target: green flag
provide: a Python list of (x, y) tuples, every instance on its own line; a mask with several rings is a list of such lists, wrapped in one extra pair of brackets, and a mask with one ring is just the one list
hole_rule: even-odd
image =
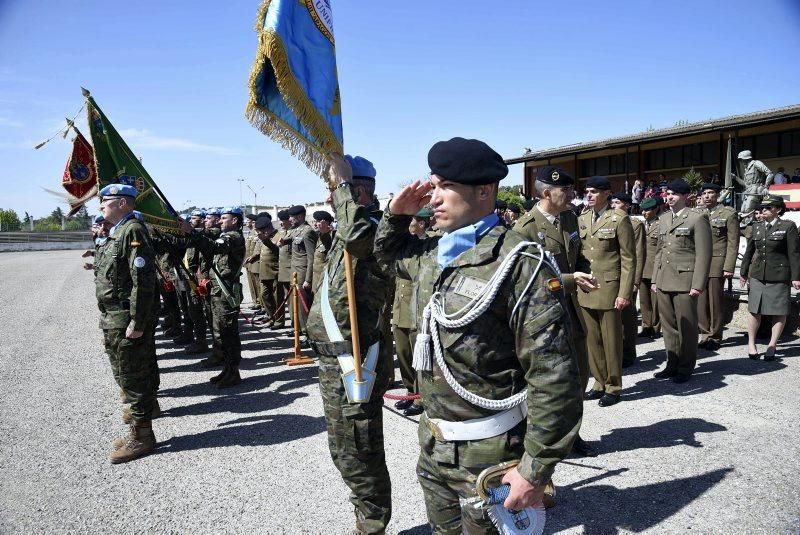
[(98, 179), (98, 190), (114, 182), (133, 186), (137, 188), (136, 209), (143, 214), (145, 223), (167, 232), (180, 233), (179, 226), (176, 220), (177, 214), (151, 177), (144, 168), (141, 162), (134, 154), (98, 106), (87, 90), (83, 90), (87, 100), (87, 108), (89, 129), (94, 148), (94, 154)]

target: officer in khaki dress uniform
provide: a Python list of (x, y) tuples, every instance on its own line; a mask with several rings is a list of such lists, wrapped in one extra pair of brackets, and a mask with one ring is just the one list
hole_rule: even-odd
[[(638, 289), (642, 280), (646, 254), (645, 235), (645, 227), (643, 221), (636, 217), (630, 217), (634, 234), (636, 265), (633, 290), (631, 296), (631, 304), (623, 309), (621, 313), (623, 325), (623, 355), (622, 368), (628, 367), (635, 363), (636, 357), (637, 315), (636, 305)], [(632, 204), (632, 200), (629, 194), (621, 192), (611, 196), (611, 207), (629, 214)]]
[(252, 259), (257, 254), (260, 247), (260, 242), (257, 237), (254, 225), (257, 218), (256, 214), (248, 214), (245, 218), (245, 225), (248, 230), (248, 233), (245, 239), (245, 260), (247, 279), (251, 301), (251, 310), (258, 313), (262, 311), (262, 305), (259, 298), (260, 294), (259, 281), (259, 267), (258, 262)]
[(663, 202), (660, 197), (643, 199), (640, 206), (644, 219), (645, 241), (645, 255), (641, 282), (639, 292), (642, 320), (642, 329), (638, 336), (654, 338), (660, 331), (661, 327), (657, 304), (657, 300), (651, 291), (653, 267), (653, 262), (658, 249), (659, 224), (658, 220)]
[(671, 378), (676, 383), (683, 383), (689, 380), (696, 362), (698, 332), (697, 309), (697, 297), (706, 289), (712, 253), (711, 233), (708, 216), (704, 211), (687, 207), (686, 199), (691, 190), (683, 179), (676, 179), (668, 184), (666, 202), (670, 209), (659, 217), (659, 245), (654, 264), (652, 291), (657, 293), (658, 303), (667, 358), (666, 368), (654, 375), (658, 379)]
[(276, 312), (276, 307), (282, 301), (276, 301), (277, 278), (278, 274), (279, 248), (276, 238), (277, 233), (272, 224), (271, 217), (261, 215), (255, 222), (255, 230), (259, 239), (258, 248), (255, 249), (254, 261), (259, 265), (259, 282), (260, 292), (259, 299), (264, 310), (263, 321), (270, 320)]
[(627, 213), (607, 206), (612, 184), (604, 177), (594, 176), (587, 180), (585, 192), (589, 209), (578, 217), (579, 234), (583, 244), (583, 252), (590, 262), (592, 273), (600, 287), (597, 291), (577, 294), (586, 325), (590, 367), (595, 382), (591, 391), (587, 392), (586, 399), (598, 399), (601, 408), (618, 403), (622, 386), (621, 374), (622, 362), (622, 325), (621, 310), (630, 305), (636, 266), (634, 232)]
[[(590, 262), (583, 254), (577, 217), (571, 209), (571, 203), (574, 196), (574, 178), (557, 166), (546, 166), (539, 169), (534, 187), (540, 201), (517, 221), (513, 229), (527, 240), (539, 243), (552, 254), (560, 270), (567, 300), (573, 338), (581, 376), (582, 391), (586, 390), (590, 373), (588, 352), (586, 342), (586, 329), (578, 299), (578, 287), (583, 292), (593, 291), (598, 288), (596, 279), (590, 274), (591, 268)], [(588, 444), (578, 435), (573, 446), (574, 450), (583, 455), (593, 455), (592, 451)]]
[(707, 290), (698, 297), (698, 317), (701, 340), (698, 346), (712, 351), (719, 349), (722, 340), (723, 322), (723, 281), (732, 279), (737, 259), (740, 235), (738, 215), (735, 209), (718, 203), (718, 197), (722, 187), (712, 183), (704, 183), (701, 188), (701, 193), (709, 218), (712, 236), (713, 254), (711, 263)]
[(311, 284), (313, 277), (313, 254), (317, 241), (317, 234), (306, 220), (306, 208), (301, 205), (296, 205), (287, 210), (292, 225), (291, 246), (291, 272), (297, 274), (297, 282), (301, 300), (298, 304), (299, 318), (292, 317), (293, 322), (298, 320), (301, 332), (305, 334), (307, 314), (304, 304), (310, 307), (311, 303)]
[(280, 210), (277, 215), (281, 226), (276, 236), (279, 246), (278, 273), (276, 295), (277, 306), (279, 307), (278, 314), (272, 325), (272, 329), (279, 329), (285, 327), (285, 305), (280, 306), (289, 294), (292, 280), (291, 261), (291, 247), (293, 234), (288, 212), (287, 210)]

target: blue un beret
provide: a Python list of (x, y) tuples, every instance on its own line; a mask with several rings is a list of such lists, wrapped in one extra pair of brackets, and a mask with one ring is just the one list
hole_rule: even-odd
[(230, 206), (229, 207), (225, 207), (220, 210), (220, 214), (219, 215), (227, 214), (231, 214), (237, 216), (241, 219), (243, 215), (243, 211), (240, 207), (236, 207)]
[(206, 215), (206, 211), (201, 209), (196, 209), (192, 211), (190, 215), (194, 217), (205, 217)]
[(212, 216), (219, 217), (221, 214), (221, 209), (219, 208), (210, 208), (206, 213), (207, 216)]
[(345, 155), (345, 159), (350, 165), (352, 169), (353, 178), (360, 178), (375, 179), (376, 175), (376, 170), (372, 162), (360, 156)]
[(99, 193), (100, 198), (111, 197), (120, 197), (125, 196), (135, 198), (137, 197), (138, 193), (137, 189), (133, 186), (116, 183), (114, 184), (110, 184), (101, 189)]

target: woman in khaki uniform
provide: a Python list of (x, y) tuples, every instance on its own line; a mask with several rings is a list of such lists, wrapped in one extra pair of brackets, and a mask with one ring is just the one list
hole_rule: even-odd
[(760, 357), (754, 340), (764, 314), (774, 316), (770, 342), (764, 353), (764, 360), (769, 361), (775, 360), (776, 345), (785, 325), (786, 318), (790, 309), (790, 296), (791, 288), (800, 289), (800, 249), (798, 245), (798, 231), (794, 222), (779, 219), (785, 208), (784, 199), (775, 195), (767, 195), (758, 207), (762, 219), (754, 224), (752, 236), (748, 243), (740, 269), (742, 287), (749, 282), (748, 307), (750, 314), (748, 321), (748, 356), (755, 361)]

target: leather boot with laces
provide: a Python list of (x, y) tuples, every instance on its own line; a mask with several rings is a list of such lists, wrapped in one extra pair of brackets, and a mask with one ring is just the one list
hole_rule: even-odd
[(132, 423), (130, 427), (130, 434), (126, 437), (116, 440), (111, 444), (116, 444), (120, 439), (123, 443), (111, 452), (109, 458), (112, 464), (117, 464), (131, 461), (143, 456), (153, 451), (156, 441), (152, 429), (151, 420), (143, 420)]
[(234, 386), (240, 384), (242, 381), (237, 365), (237, 367), (231, 368), (228, 373), (221, 378), (216, 384), (218, 389), (222, 389)]

